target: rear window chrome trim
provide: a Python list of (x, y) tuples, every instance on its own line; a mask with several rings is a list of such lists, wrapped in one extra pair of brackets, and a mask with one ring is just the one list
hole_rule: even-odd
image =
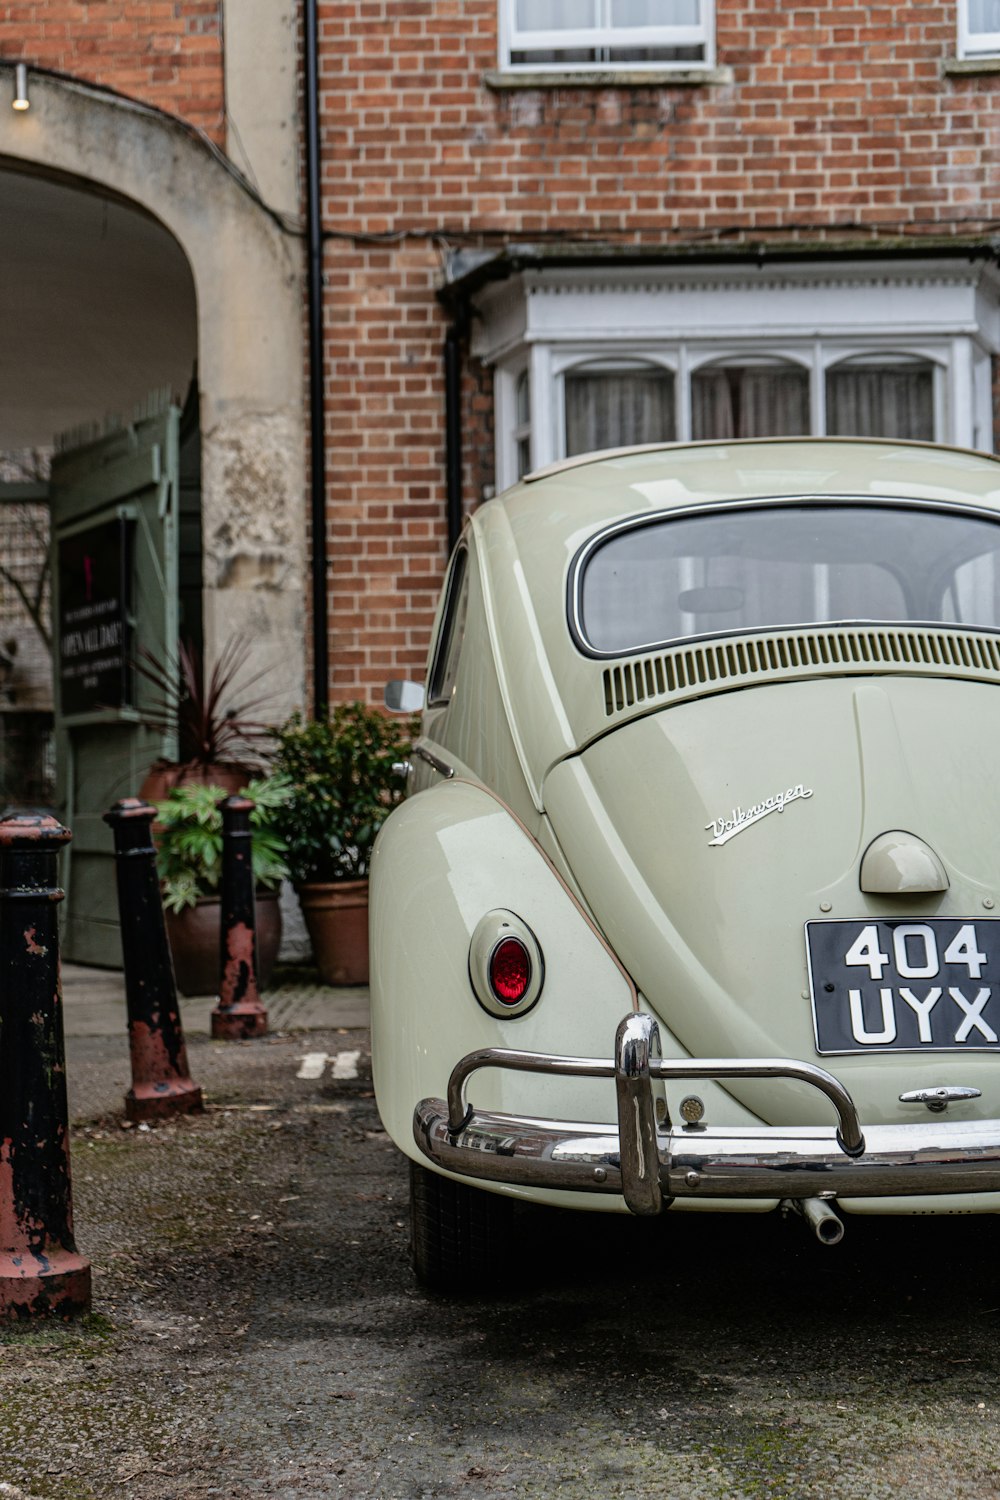
[(650, 652), (686, 646), (690, 644), (748, 634), (762, 635), (786, 631), (880, 625), (921, 629), (968, 629), (985, 634), (1000, 634), (1000, 630), (936, 621), (864, 619), (789, 621), (779, 625), (737, 629), (657, 639), (615, 650), (602, 650), (588, 641), (582, 622), (582, 588), (586, 567), (595, 552), (612, 539), (636, 530), (676, 520), (728, 512), (800, 506), (817, 507), (840, 504), (856, 505), (871, 509), (910, 509), (968, 516), (1000, 526), (1000, 513), (992, 507), (959, 501), (925, 500), (911, 496), (875, 496), (835, 492), (720, 499), (629, 516), (604, 526), (585, 541), (570, 561), (567, 579), (567, 624), (573, 644), (583, 656), (604, 662), (625, 660)]

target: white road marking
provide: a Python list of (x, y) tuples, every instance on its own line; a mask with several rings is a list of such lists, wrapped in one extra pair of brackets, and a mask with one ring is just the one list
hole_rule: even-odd
[(313, 1080), (319, 1079), (323, 1073), (329, 1056), (324, 1052), (316, 1052), (305, 1055), (301, 1060), (301, 1066), (296, 1076), (300, 1079)]
[(332, 1075), (334, 1079), (341, 1080), (354, 1079), (358, 1077), (358, 1069), (357, 1065), (360, 1055), (360, 1050), (339, 1052), (333, 1060)]

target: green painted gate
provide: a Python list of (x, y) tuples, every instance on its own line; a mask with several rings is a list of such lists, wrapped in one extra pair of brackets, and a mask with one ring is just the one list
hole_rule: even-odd
[(157, 689), (133, 668), (135, 653), (143, 647), (162, 662), (174, 658), (178, 633), (179, 409), (173, 407), (89, 444), (59, 453), (53, 461), (51, 480), (53, 616), (58, 813), (74, 835), (62, 877), (67, 895), (62, 943), (63, 957), (76, 962), (119, 967), (121, 962), (112, 838), (101, 815), (118, 799), (136, 794), (149, 766), (158, 756), (173, 753), (169, 735), (145, 721), (156, 709)]

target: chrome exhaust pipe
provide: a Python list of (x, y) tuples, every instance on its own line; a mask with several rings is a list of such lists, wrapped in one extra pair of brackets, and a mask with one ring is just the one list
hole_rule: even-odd
[(791, 1211), (801, 1216), (820, 1242), (827, 1245), (836, 1245), (844, 1238), (845, 1226), (828, 1201), (820, 1198), (813, 1197), (802, 1199), (784, 1199), (781, 1204), (782, 1212), (787, 1213)]

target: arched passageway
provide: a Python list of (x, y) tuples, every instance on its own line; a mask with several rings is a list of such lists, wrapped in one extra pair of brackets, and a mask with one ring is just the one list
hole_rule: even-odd
[[(76, 819), (74, 848), (83, 859), (105, 786), (89, 791), (84, 741), (112, 731), (106, 681), (92, 702), (79, 695), (57, 647), (67, 640), (67, 584), (58, 581), (85, 557), (90, 590), (95, 546), (125, 578), (120, 609), (133, 611), (137, 636), (168, 652), (182, 624), (212, 658), (233, 635), (252, 642), (254, 671), (273, 667), (275, 715), (304, 697), (304, 531), (300, 247), (216, 153), (177, 120), (87, 85), (35, 74), (29, 115), (0, 110), (0, 219), (9, 229), (0, 242), (0, 313), (6, 333), (0, 356), (0, 497), (9, 520), (13, 503), (24, 524), (7, 530), (1, 564), (17, 565), (16, 546), (39, 549), (48, 510), (55, 524), (55, 638), (59, 687), (55, 703), (59, 757), (60, 811)], [(23, 647), (4, 651), (12, 637), (0, 619), (0, 693), (19, 682), (22, 706), (44, 712), (45, 601), (21, 590)], [(136, 741), (122, 763), (132, 781), (150, 745)], [(112, 730), (118, 736), (133, 707), (126, 700)], [(166, 605), (158, 615), (151, 579), (166, 592)], [(100, 960), (100, 952), (80, 949), (76, 956)]]

